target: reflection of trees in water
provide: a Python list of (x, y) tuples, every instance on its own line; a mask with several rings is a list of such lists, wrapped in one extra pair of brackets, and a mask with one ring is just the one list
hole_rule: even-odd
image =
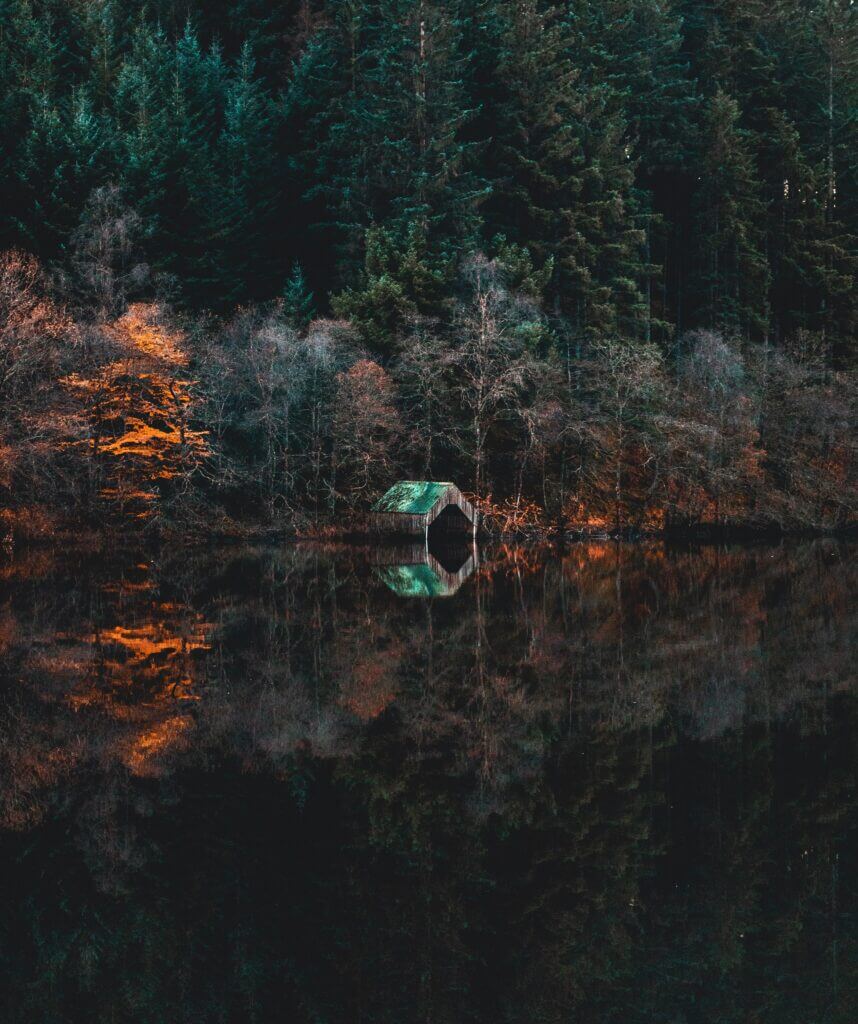
[(3, 703), (6, 744), (5, 785), (0, 803), (7, 826), (17, 818), (29, 824), (41, 817), (62, 780), (89, 767), (110, 771), (118, 764), (141, 776), (157, 770), (160, 755), (182, 746), (193, 723), (187, 708), (198, 700), (197, 685), (199, 657), (207, 651), (207, 627), (199, 614), (182, 601), (173, 599), (152, 576), (149, 564), (133, 561), (113, 575), (93, 574), (91, 565), (71, 560), (60, 567), (42, 564), (34, 577), (31, 561), (5, 569), (10, 597), (3, 616), (14, 637), (6, 648), (4, 662), (9, 684)]
[[(470, 779), (473, 807), (502, 807), (542, 764), (558, 735), (594, 726), (611, 729), (652, 728), (668, 717), (687, 733), (715, 737), (748, 721), (772, 721), (796, 707), (811, 729), (825, 728), (830, 693), (852, 687), (849, 552), (831, 543), (800, 547), (683, 551), (607, 544), (575, 547), (566, 555), (502, 549), (485, 559), (477, 577), (449, 602), (400, 602), (376, 581), (359, 554), (310, 548), (236, 553), (199, 560), (135, 559), (101, 568), (87, 559), (7, 568), (8, 600), (0, 611), (0, 658), (24, 685), (16, 699), (21, 707), (34, 700), (40, 729), (47, 718), (61, 750), (64, 732), (84, 746), (83, 758), (153, 771), (170, 763), (172, 750), (190, 760), (227, 753), (249, 764), (283, 769), (296, 754), (344, 759), (366, 742), (380, 716), (420, 751), (436, 751)], [(45, 758), (66, 761), (53, 747)]]
[(181, 561), (162, 556), (107, 566), (84, 559), (6, 567), (0, 616), (3, 848), (9, 858), (0, 891), (9, 913), (0, 933), (0, 980), (12, 995), (10, 1019), (280, 1019), (287, 1007), (297, 1020), (656, 1020), (852, 1020), (855, 1008), (855, 800), (849, 551), (833, 543), (798, 547), (685, 551), (608, 545), (575, 547), (565, 557), (499, 549), (455, 598), (433, 602), (397, 601), (358, 556), (310, 548), (237, 552)]

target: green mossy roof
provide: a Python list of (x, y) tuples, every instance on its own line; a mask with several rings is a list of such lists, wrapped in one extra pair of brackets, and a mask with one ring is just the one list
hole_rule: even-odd
[(389, 489), (373, 506), (373, 511), (417, 515), (421, 515), (430, 512), (438, 500), (451, 485), (449, 482), (413, 481), (401, 481)]

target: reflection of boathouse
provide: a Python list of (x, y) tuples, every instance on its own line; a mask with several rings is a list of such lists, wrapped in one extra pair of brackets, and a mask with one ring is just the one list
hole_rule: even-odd
[(454, 595), (476, 568), (476, 553), (474, 548), (460, 546), (430, 551), (425, 545), (414, 545), (407, 547), (380, 548), (373, 552), (372, 558), (377, 576), (400, 597), (445, 597)]
[(380, 533), (425, 537), (475, 533), (477, 518), (476, 511), (454, 483), (448, 482), (418, 481), (401, 481), (389, 489), (375, 504), (372, 511), (372, 525)]

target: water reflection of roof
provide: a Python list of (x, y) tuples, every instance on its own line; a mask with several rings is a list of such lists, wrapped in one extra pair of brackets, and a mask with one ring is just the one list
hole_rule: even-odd
[(378, 560), (387, 563), (376, 566), (375, 573), (397, 596), (425, 598), (453, 596), (477, 566), (474, 551), (468, 551), (455, 571), (451, 571), (427, 548), (412, 547), (401, 550), (393, 549), (381, 554)]
[(398, 596), (407, 597), (427, 597), (446, 596), (447, 592), (443, 582), (427, 563), (426, 564), (408, 565), (390, 566), (377, 569), (377, 574)]

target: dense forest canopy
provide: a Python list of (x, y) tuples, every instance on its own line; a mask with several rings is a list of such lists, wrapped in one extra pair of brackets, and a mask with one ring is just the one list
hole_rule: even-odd
[(194, 0), (0, 0), (0, 343), (0, 509), (60, 504), (88, 516), (116, 507), (146, 520), (218, 508), (230, 520), (243, 505), (318, 521), (336, 510), (359, 510), (399, 472), (457, 476), (499, 521), (628, 527), (706, 521), (840, 527), (854, 514), (854, 380), (858, 318), (858, 7), (850, 0), (313, 0), (209, 2)]

